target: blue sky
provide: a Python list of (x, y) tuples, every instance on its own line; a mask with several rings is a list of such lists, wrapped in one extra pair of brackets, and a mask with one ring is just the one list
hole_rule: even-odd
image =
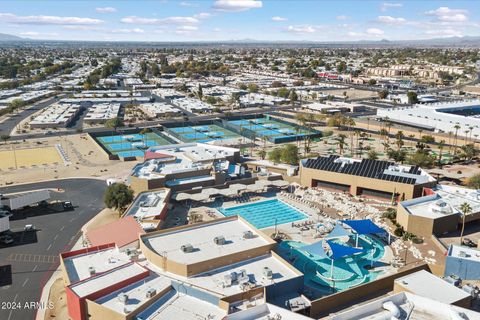
[(0, 32), (36, 39), (79, 40), (185, 41), (206, 40), (216, 41), (249, 39), (262, 40), (297, 40), (332, 41), (421, 39), (460, 36), (480, 36), (480, 6), (477, 1), (423, 1), (419, 0), (403, 1), (338, 1), (240, 0), (195, 0), (103, 1), (21, 1), (2, 1), (0, 3)]

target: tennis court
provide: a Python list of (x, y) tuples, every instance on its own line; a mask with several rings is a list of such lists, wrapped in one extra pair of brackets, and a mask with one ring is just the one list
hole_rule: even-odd
[(265, 118), (233, 120), (229, 121), (229, 124), (237, 127), (239, 131), (246, 130), (251, 132), (255, 132), (255, 136), (258, 138), (267, 137), (271, 141), (275, 143), (292, 141), (298, 138), (313, 135), (318, 135), (319, 133), (293, 124), (277, 121), (266, 116)]
[(37, 166), (57, 164), (63, 164), (63, 161), (57, 149), (54, 146), (50, 147), (28, 148), (22, 149), (18, 149), (4, 150), (0, 151), (0, 170), (14, 169), (16, 168)]
[(207, 142), (215, 140), (221, 140), (236, 139), (241, 137), (241, 136), (229, 130), (214, 124), (209, 125), (204, 125), (189, 127), (183, 127), (169, 128), (168, 130), (181, 140), (188, 143), (193, 142)]
[(143, 157), (147, 149), (152, 146), (159, 146), (172, 144), (167, 139), (153, 132), (150, 132), (142, 135), (138, 133), (132, 134), (127, 134), (97, 137), (97, 141), (103, 145), (111, 154), (124, 158), (129, 157)]

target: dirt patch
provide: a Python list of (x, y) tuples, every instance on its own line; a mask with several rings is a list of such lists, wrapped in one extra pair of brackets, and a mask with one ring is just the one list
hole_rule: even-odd
[(53, 302), (53, 309), (47, 309), (45, 313), (45, 319), (68, 319), (67, 301), (65, 288), (64, 285), (63, 278), (59, 277), (53, 283), (51, 287), (48, 299), (49, 302)]

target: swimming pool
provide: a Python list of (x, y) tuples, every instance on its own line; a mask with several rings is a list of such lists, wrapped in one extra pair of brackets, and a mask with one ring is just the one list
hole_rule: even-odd
[(372, 259), (374, 263), (382, 258), (386, 252), (383, 243), (375, 238), (362, 235), (359, 238), (358, 246), (363, 248), (365, 252), (348, 257), (334, 260), (333, 277), (330, 277), (331, 267), (331, 260), (327, 258), (317, 259), (313, 256), (300, 250), (304, 243), (293, 241), (283, 241), (279, 246), (279, 252), (282, 257), (289, 261), (299, 270), (304, 273), (304, 278), (305, 284), (325, 294), (329, 294), (345, 290), (354, 286), (369, 282), (376, 279), (380, 272), (371, 272), (364, 267), (371, 265)]
[(226, 208), (219, 208), (219, 210), (223, 215), (228, 216), (239, 215), (257, 228), (260, 229), (291, 222), (299, 220), (306, 219), (306, 215), (280, 200), (276, 199), (272, 199)]

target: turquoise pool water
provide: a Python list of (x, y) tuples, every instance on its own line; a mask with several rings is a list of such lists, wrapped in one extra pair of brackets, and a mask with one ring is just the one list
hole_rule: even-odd
[(278, 225), (307, 218), (306, 215), (287, 204), (277, 199), (273, 199), (271, 200), (262, 201), (226, 208), (220, 208), (219, 210), (223, 215), (228, 216), (238, 215), (242, 217), (257, 228), (260, 229), (270, 227), (275, 225), (275, 222)]
[(374, 263), (383, 257), (385, 253), (385, 249), (382, 242), (374, 238), (367, 236), (360, 236), (358, 246), (364, 248), (365, 252), (353, 256), (334, 260), (333, 277), (330, 277), (331, 267), (331, 260), (327, 258), (322, 259), (318, 259), (304, 252), (299, 249), (304, 243), (293, 241), (283, 241), (279, 246), (279, 252), (282, 257), (289, 261), (299, 270), (304, 273), (305, 284), (325, 294), (330, 294), (336, 292), (342, 291), (354, 286), (369, 282), (377, 278), (380, 272), (371, 272), (364, 267), (370, 266), (373, 258)]

